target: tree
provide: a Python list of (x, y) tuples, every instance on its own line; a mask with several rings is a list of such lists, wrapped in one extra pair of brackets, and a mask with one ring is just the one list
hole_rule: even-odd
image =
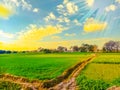
[(120, 52), (120, 41), (109, 41), (105, 43), (103, 47), (103, 51), (108, 52)]
[(38, 52), (42, 52), (44, 49), (41, 47), (40, 46), (37, 50)]
[(51, 53), (51, 50), (47, 49), (45, 49), (44, 48), (43, 53)]
[(3, 54), (7, 51), (4, 50), (0, 50), (0, 54)]
[(89, 45), (89, 51), (92, 52), (97, 52), (98, 48), (97, 45)]
[(62, 46), (58, 46), (57, 50), (60, 52), (67, 52), (67, 48)]
[(6, 51), (7, 54), (13, 53), (10, 51)]
[(82, 44), (82, 46), (78, 49), (82, 52), (97, 52), (98, 48), (97, 45), (92, 45), (86, 44)]
[(77, 46), (71, 46), (70, 49), (72, 52), (76, 52), (79, 51), (79, 47)]

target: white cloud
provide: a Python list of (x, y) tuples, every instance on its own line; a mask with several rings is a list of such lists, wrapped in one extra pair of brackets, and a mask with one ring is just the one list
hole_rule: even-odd
[(77, 25), (80, 26), (82, 25), (76, 18), (73, 22)]
[(71, 2), (67, 0), (64, 0), (63, 3), (63, 4), (58, 5), (57, 8), (58, 13), (64, 15), (64, 16), (71, 15), (75, 14), (78, 10), (78, 6), (73, 3), (75, 2)]
[(92, 7), (94, 3), (94, 0), (86, 0), (87, 5), (90, 7)]
[[(66, 5), (58, 5), (57, 8), (58, 13), (65, 16), (69, 15), (69, 14), (65, 6)], [(62, 6), (62, 7), (61, 8), (61, 6)]]
[(46, 22), (47, 21), (48, 22), (50, 20), (55, 20), (56, 18), (56, 16), (51, 12), (49, 15), (44, 18)]
[(63, 9), (65, 7), (61, 4), (56, 7), (59, 9)]
[(40, 11), (39, 10), (38, 8), (34, 8), (33, 11), (34, 12), (36, 13)]
[[(57, 5), (56, 9), (58, 14), (57, 15), (53, 15), (55, 14), (51, 12), (49, 15), (44, 18), (44, 20), (48, 23), (57, 24), (61, 24), (62, 26), (62, 24), (66, 25), (67, 29), (68, 27), (72, 22), (73, 25), (73, 21), (71, 20), (71, 16), (75, 15), (78, 11), (78, 7), (75, 3), (68, 0), (63, 0), (63, 3), (58, 5)], [(80, 25), (80, 23), (76, 21), (74, 22), (76, 25)]]
[(72, 2), (68, 2), (66, 5), (67, 10), (69, 14), (75, 14), (78, 10), (78, 6), (76, 5)]
[(23, 9), (26, 9), (31, 10), (32, 9), (32, 5), (28, 3), (24, 0), (21, 0), (21, 5)]
[(2, 0), (4, 1), (0, 1), (1, 4), (13, 11), (15, 12), (13, 13), (16, 13), (18, 8), (22, 8), (23, 10), (27, 10), (35, 12), (38, 12), (40, 10), (38, 8), (34, 8), (33, 9), (32, 4), (28, 3), (27, 0)]
[(67, 19), (69, 18), (64, 17), (64, 21), (67, 23), (71, 22), (70, 21), (70, 19)]
[(108, 6), (104, 9), (108, 12), (111, 11), (115, 11), (116, 10), (116, 6), (112, 4)]
[(76, 34), (74, 33), (71, 34), (67, 33), (66, 32), (65, 36), (76, 36)]
[(56, 19), (56, 16), (52, 13), (49, 14), (49, 15), (51, 19)]
[(59, 23), (66, 22), (64, 23), (69, 23), (71, 20), (67, 17), (63, 17), (61, 16), (56, 19)]
[(2, 30), (0, 30), (0, 37), (11, 38), (15, 37), (14, 36), (13, 34), (7, 33)]
[(61, 22), (59, 23), (64, 22), (63, 17), (60, 17), (56, 19), (59, 21), (57, 22)]

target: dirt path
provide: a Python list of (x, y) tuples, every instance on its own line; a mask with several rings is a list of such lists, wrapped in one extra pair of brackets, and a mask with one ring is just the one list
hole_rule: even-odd
[(84, 68), (87, 64), (91, 62), (96, 55), (93, 55), (93, 56), (89, 58), (85, 61), (83, 61), (81, 65), (75, 69), (69, 77), (65, 80), (60, 83), (54, 87), (47, 89), (50, 90), (78, 90), (78, 88), (76, 84), (75, 78), (78, 76), (82, 69), (84, 69)]
[(0, 81), (5, 81), (14, 83), (18, 84), (22, 87), (21, 90), (40, 90), (37, 88), (41, 87), (42, 84), (43, 83), (38, 80), (30, 81), (27, 79), (22, 77), (10, 75), (11, 74), (3, 74), (5, 75), (0, 75)]
[(77, 89), (76, 84), (75, 78), (76, 78), (84, 67), (90, 62), (91, 62), (96, 55), (92, 55), (91, 57), (84, 61), (79, 63), (73, 67), (69, 69), (60, 76), (55, 79), (50, 80), (48, 81), (42, 82), (38, 80), (29, 81), (28, 79), (16, 76), (15, 76), (8, 74), (0, 75), (0, 80), (5, 81), (7, 81), (19, 84), (23, 89), (20, 90), (75, 90)]

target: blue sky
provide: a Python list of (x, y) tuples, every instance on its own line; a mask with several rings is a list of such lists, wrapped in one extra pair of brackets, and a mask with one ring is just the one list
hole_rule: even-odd
[[(16, 48), (17, 49), (22, 48), (21, 50), (28, 49), (34, 49), (38, 47), (53, 48), (53, 44), (55, 44), (54, 47), (56, 47), (60, 45), (67, 46), (77, 44), (79, 45), (83, 43), (90, 43), (97, 44), (100, 48), (104, 43), (105, 42), (109, 40), (120, 40), (120, 0), (103, 0), (105, 1), (99, 0), (35, 0), (1, 0), (0, 3), (0, 40), (2, 49), (15, 49), (11, 46), (15, 44)], [(32, 46), (29, 45), (31, 41), (36, 45)], [(47, 47), (46, 42), (50, 46), (48, 47)], [(28, 44), (30, 48), (25, 48), (28, 47)], [(25, 43), (21, 45), (20, 43)], [(53, 31), (50, 30), (52, 29)], [(75, 42), (74, 44), (72, 43)]]

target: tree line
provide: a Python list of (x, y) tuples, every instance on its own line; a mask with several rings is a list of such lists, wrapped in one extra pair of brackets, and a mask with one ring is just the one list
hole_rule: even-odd
[[(83, 44), (80, 46), (74, 45), (76, 46), (72, 46), (69, 48), (62, 46), (58, 46), (57, 49), (49, 49), (41, 48), (41, 47), (36, 50), (30, 51), (21, 51), (21, 53), (31, 52), (35, 52), (48, 53), (52, 53), (67, 52), (120, 52), (120, 41), (109, 41), (104, 44), (102, 49), (101, 50), (97, 48), (99, 47), (97, 45)], [(18, 53), (18, 51), (12, 51), (0, 50), (0, 54), (7, 54), (14, 53)]]
[(40, 52), (48, 53), (61, 52), (120, 52), (120, 41), (109, 41), (104, 44), (102, 49), (101, 50), (97, 48), (99, 47), (96, 45), (87, 44), (83, 44), (80, 46), (74, 45), (76, 46), (72, 46), (68, 49), (67, 47), (62, 46), (58, 46), (57, 49), (45, 49), (40, 47), (40, 49), (39, 47), (37, 51)]

